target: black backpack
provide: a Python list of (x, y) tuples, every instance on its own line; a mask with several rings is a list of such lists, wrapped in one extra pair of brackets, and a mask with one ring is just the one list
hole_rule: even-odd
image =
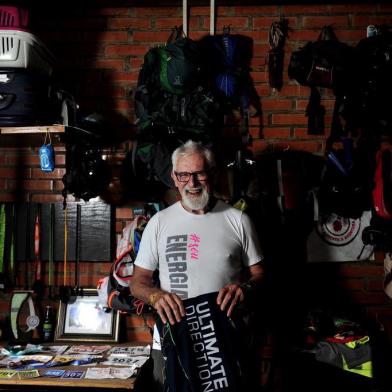
[(107, 190), (111, 177), (111, 169), (107, 162), (102, 158), (101, 151), (101, 140), (100, 136), (89, 131), (74, 127), (68, 127), (66, 138), (66, 172), (62, 179), (64, 185), (63, 194), (65, 205), (67, 193), (71, 194), (77, 198), (87, 201), (92, 198), (102, 195)]
[(378, 35), (373, 36), (362, 39), (355, 48), (355, 52), (357, 60), (356, 75), (356, 89), (348, 96), (348, 100), (355, 103), (350, 120), (355, 122), (361, 126), (369, 129), (372, 133), (377, 132), (384, 134), (390, 135), (392, 127), (391, 97), (392, 79), (392, 32), (380, 30)]
[[(324, 107), (320, 104), (321, 96), (318, 89), (321, 87), (332, 89), (336, 97), (343, 96), (346, 92), (351, 90), (354, 82), (353, 76), (355, 68), (353, 64), (354, 56), (354, 48), (338, 40), (330, 26), (324, 26), (317, 41), (309, 42), (303, 47), (292, 53), (288, 68), (288, 75), (290, 79), (295, 79), (299, 84), (311, 87), (311, 93), (306, 113), (308, 120), (308, 134), (324, 134), (324, 116), (325, 112)], [(340, 105), (340, 99), (336, 99), (336, 106)]]
[[(214, 145), (221, 120), (220, 106), (205, 76), (203, 61), (204, 57), (201, 52), (199, 43), (183, 36), (182, 29), (175, 27), (165, 45), (151, 48), (146, 54), (139, 75), (137, 88), (134, 96), (137, 134), (130, 151), (124, 160), (122, 177), (124, 185), (142, 190), (138, 195), (148, 200), (153, 201), (164, 192), (162, 185), (167, 189), (175, 186), (170, 175), (172, 169), (171, 160), (171, 155), (175, 148), (189, 140), (199, 141), (210, 146)], [(130, 188), (130, 196), (138, 196), (133, 192)]]
[(147, 134), (150, 138), (159, 139), (164, 139), (167, 134), (175, 133), (187, 135), (189, 139), (204, 140), (210, 139), (215, 129), (219, 104), (205, 82), (202, 66), (202, 56), (198, 43), (182, 35), (182, 30), (175, 27), (166, 44), (162, 46), (151, 48), (145, 55), (143, 64), (140, 70), (137, 87), (134, 97), (135, 105), (135, 111), (137, 119), (136, 124), (139, 134), (144, 138)]
[[(334, 213), (340, 216), (356, 219), (360, 217), (364, 211), (370, 210), (372, 206), (372, 195), (371, 191), (373, 186), (373, 161), (367, 151), (362, 148), (358, 148), (352, 149), (348, 154), (349, 146), (342, 150), (329, 150), (327, 153), (327, 158), (321, 180), (319, 192), (319, 206), (321, 214), (329, 214)], [(351, 158), (347, 159), (349, 153)]]

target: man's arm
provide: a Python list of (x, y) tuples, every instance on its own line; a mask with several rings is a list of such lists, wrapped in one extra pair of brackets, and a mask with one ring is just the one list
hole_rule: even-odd
[(131, 294), (136, 298), (140, 299), (151, 306), (156, 309), (163, 323), (169, 322), (172, 326), (176, 321), (180, 322), (182, 317), (185, 315), (185, 310), (181, 299), (175, 294), (164, 291), (154, 286), (153, 281), (153, 271), (137, 266), (135, 266), (133, 276), (130, 285)]
[(264, 274), (264, 270), (260, 262), (256, 264), (251, 266), (247, 269), (249, 278), (248, 280), (242, 283), (235, 283), (227, 285), (219, 291), (217, 299), (217, 303), (223, 311), (227, 309), (227, 316), (230, 317), (234, 308), (237, 304), (245, 299), (246, 292), (248, 288), (256, 287), (263, 280)]

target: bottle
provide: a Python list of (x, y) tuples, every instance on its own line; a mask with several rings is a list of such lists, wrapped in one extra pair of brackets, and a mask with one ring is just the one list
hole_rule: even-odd
[(53, 334), (54, 330), (53, 315), (52, 308), (50, 305), (46, 306), (45, 318), (43, 324), (43, 338), (44, 342), (49, 342), (53, 341)]

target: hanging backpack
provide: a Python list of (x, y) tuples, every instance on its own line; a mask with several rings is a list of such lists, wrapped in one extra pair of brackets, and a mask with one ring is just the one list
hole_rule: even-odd
[(331, 26), (324, 26), (321, 31), (317, 41), (309, 42), (303, 47), (292, 53), (288, 67), (288, 75), (290, 79), (296, 80), (299, 84), (311, 87), (311, 93), (307, 109), (308, 125), (308, 134), (324, 134), (324, 109), (320, 102), (321, 97), (318, 89), (321, 87), (332, 89), (336, 96), (341, 96), (348, 90), (350, 90), (353, 83), (352, 76), (355, 68), (353, 64), (353, 58), (354, 48), (346, 44), (339, 41), (333, 31)]
[(113, 264), (109, 275), (99, 280), (97, 286), (98, 293), (100, 302), (104, 309), (108, 310), (113, 309), (125, 313), (140, 313), (143, 307), (143, 303), (132, 296), (130, 292), (130, 285), (132, 278), (134, 265), (134, 261), (138, 252), (141, 239), (143, 232), (148, 220), (145, 216), (139, 215), (123, 229), (121, 236), (118, 241), (116, 251), (116, 259)]
[(205, 84), (202, 66), (202, 56), (198, 43), (184, 36), (181, 28), (175, 27), (165, 45), (151, 48), (144, 57), (144, 61), (139, 73), (137, 88), (134, 95), (135, 111), (137, 119), (136, 124), (139, 134), (143, 138), (164, 139), (168, 134), (175, 133), (197, 140), (210, 140), (213, 133), (216, 122), (218, 106), (212, 93)]
[(92, 114), (83, 118), (78, 122), (78, 126), (68, 126), (65, 137), (66, 145), (66, 172), (62, 179), (64, 185), (63, 194), (65, 205), (67, 194), (70, 194), (85, 201), (101, 195), (107, 190), (111, 177), (111, 169), (107, 161), (102, 158), (102, 147), (104, 143), (104, 131), (101, 125), (96, 119), (97, 114)]
[(362, 39), (355, 48), (358, 61), (357, 74), (357, 88), (355, 92), (357, 96), (351, 96), (347, 99), (354, 99), (357, 105), (356, 110), (353, 114), (361, 121), (360, 125), (364, 126), (370, 131), (390, 135), (392, 124), (392, 120), (390, 100), (390, 93), (392, 86), (392, 31), (380, 28), (377, 35)]
[(371, 210), (372, 205), (373, 169), (373, 164), (370, 153), (365, 146), (359, 147), (354, 147), (351, 139), (347, 138), (343, 140), (343, 149), (331, 149), (326, 152), (327, 158), (321, 179), (319, 193), (319, 203), (321, 214), (336, 214), (342, 217), (346, 217), (356, 219), (362, 216), (363, 212)]
[(156, 197), (156, 192), (147, 192), (156, 188), (154, 181), (163, 184), (166, 188), (173, 188), (174, 184), (170, 175), (172, 166), (171, 161), (171, 154), (179, 146), (190, 139), (202, 142), (211, 146), (216, 142), (220, 118), (220, 112), (219, 105), (205, 78), (203, 62), (204, 58), (200, 50), (199, 43), (184, 36), (181, 28), (175, 27), (165, 45), (151, 48), (146, 54), (139, 75), (137, 88), (134, 96), (137, 133), (136, 140), (132, 143), (132, 147), (124, 162), (124, 173), (131, 167), (133, 179), (132, 184), (146, 184), (144, 195), (144, 199), (151, 200)]

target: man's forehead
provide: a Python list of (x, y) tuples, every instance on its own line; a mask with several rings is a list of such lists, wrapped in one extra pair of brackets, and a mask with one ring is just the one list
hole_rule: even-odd
[(192, 168), (194, 167), (200, 170), (200, 169), (204, 169), (206, 166), (206, 164), (204, 156), (198, 153), (195, 153), (184, 156), (180, 156), (178, 160), (177, 161), (177, 168), (178, 170), (184, 168)]

